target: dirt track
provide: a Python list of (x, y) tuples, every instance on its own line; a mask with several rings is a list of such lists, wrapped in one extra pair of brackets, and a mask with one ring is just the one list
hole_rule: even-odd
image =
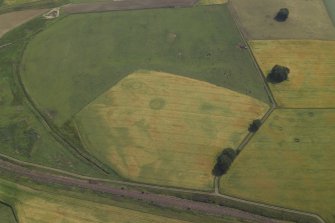
[(91, 184), (89, 180), (72, 178), (59, 175), (51, 174), (29, 169), (0, 159), (0, 168), (9, 171), (13, 174), (26, 177), (36, 182), (58, 184), (68, 186), (73, 186), (93, 190), (91, 191), (101, 192), (133, 199), (155, 204), (156, 205), (163, 207), (186, 210), (196, 211), (218, 216), (229, 216), (251, 221), (252, 222), (271, 223), (281, 222), (272, 219), (252, 214), (235, 209), (225, 207), (212, 204), (188, 200), (166, 195), (162, 195), (151, 193), (142, 193), (141, 191), (125, 189), (113, 187), (103, 182), (96, 181)]
[(171, 7), (172, 8), (192, 6), (198, 0), (124, 0), (118, 1), (97, 2), (93, 3), (71, 4), (62, 7), (62, 11), (68, 13), (73, 13), (96, 12), (111, 11), (124, 10), (144, 9), (157, 8), (167, 8)]

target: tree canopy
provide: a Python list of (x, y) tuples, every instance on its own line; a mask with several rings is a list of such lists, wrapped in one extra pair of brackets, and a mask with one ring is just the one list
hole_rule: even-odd
[(256, 120), (252, 120), (254, 121), (249, 125), (248, 131), (249, 129), (249, 132), (256, 132), (262, 124), (261, 120), (257, 119)]
[(289, 14), (289, 10), (286, 8), (281, 8), (278, 12), (276, 16), (275, 15), (275, 20), (279, 22), (283, 22), (287, 20)]
[(279, 65), (275, 65), (270, 72), (267, 77), (268, 81), (272, 83), (279, 83), (284, 81), (288, 79), (288, 75), (290, 71), (287, 67)]
[(231, 148), (225, 148), (217, 158), (216, 164), (215, 165), (212, 171), (213, 175), (217, 176), (221, 176), (227, 172), (233, 161), (236, 158), (237, 154), (235, 150)]

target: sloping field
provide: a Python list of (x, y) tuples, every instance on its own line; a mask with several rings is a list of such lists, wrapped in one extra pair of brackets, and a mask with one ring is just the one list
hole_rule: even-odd
[(279, 84), (270, 84), (271, 89), (279, 106), (295, 108), (328, 108), (335, 107), (335, 103), (334, 99), (335, 95), (335, 41), (313, 41), (277, 40), (272, 41), (251, 41), (250, 44), (257, 61), (266, 76), (273, 66), (277, 64), (287, 66), (290, 70), (288, 81), (283, 82)]
[[(231, 0), (231, 3), (242, 26), (242, 30), (248, 39), (316, 39), (335, 39), (335, 29), (329, 16), (322, 0), (251, 0)], [(276, 15), (280, 8), (288, 8), (290, 13), (287, 21), (283, 22), (277, 22), (273, 19)]]
[(225, 87), (260, 99), (264, 102), (268, 100), (262, 81), (257, 72), (247, 51), (241, 49), (236, 45), (243, 42), (225, 4), (215, 6), (202, 6), (190, 8), (125, 11), (94, 14), (95, 13), (73, 15), (66, 17), (39, 34), (30, 42), (24, 55), (21, 72), (23, 81), (32, 97), (46, 113), (53, 113), (52, 117), (57, 124), (61, 125), (93, 100), (130, 73), (139, 69), (158, 70), (209, 82), (216, 85)]
[(78, 223), (126, 223), (130, 222), (147, 223), (185, 223), (188, 221), (184, 221), (151, 214), (125, 208), (121, 208), (114, 206), (69, 197), (56, 194), (50, 194), (40, 191), (36, 191), (26, 187), (21, 186), (1, 180), (0, 189), (0, 195), (1, 199), (11, 200), (15, 209), (18, 219), (20, 223), (61, 223), (65, 222)]
[(98, 177), (105, 176), (99, 169), (84, 160), (65, 145), (61, 143), (52, 136), (49, 131), (33, 112), (31, 107), (26, 103), (26, 99), (20, 87), (15, 80), (19, 68), (14, 65), (19, 64), (21, 57), (21, 53), (24, 49), (25, 41), (30, 38), (33, 33), (46, 26), (47, 21), (40, 17), (27, 23), (8, 33), (0, 39), (0, 46), (9, 43), (14, 43), (6, 47), (0, 48), (0, 154), (8, 156), (20, 160), (49, 167), (56, 168), (74, 173)]
[(333, 22), (333, 23), (335, 27), (335, 1), (333, 0), (324, 0), (324, 2), (327, 8), (329, 16), (330, 16)]
[(255, 99), (205, 82), (164, 73), (140, 71), (127, 77), (90, 104), (76, 116), (76, 121), (88, 150), (98, 158), (108, 164), (121, 175), (132, 180), (153, 184), (208, 190), (213, 187), (213, 177), (211, 173), (217, 154), (225, 147), (237, 147), (247, 133), (248, 124), (254, 119), (261, 118), (268, 108), (266, 104)]
[(41, 14), (47, 10), (43, 9), (36, 9), (34, 10), (24, 10), (26, 11), (13, 12), (0, 15), (0, 37), (10, 30), (24, 23)]
[(110, 206), (81, 200), (71, 199), (64, 197), (49, 196), (45, 197), (34, 197), (30, 196), (17, 203), (15, 207), (18, 213), (19, 221), (23, 223), (51, 223), (49, 222), (58, 223), (64, 222), (79, 223), (107, 223), (105, 222), (114, 223), (127, 223), (131, 222), (142, 223), (185, 223), (188, 221), (177, 220), (170, 218), (134, 211), (127, 209)]
[(335, 132), (334, 121), (335, 123), (335, 110), (319, 109), (314, 109), (279, 110), (274, 110), (274, 112), (252, 140), (234, 162), (229, 172), (221, 179), (221, 192), (242, 198), (305, 211), (318, 214), (324, 218), (328, 222), (335, 222), (334, 212), (335, 204), (335, 168), (334, 164), (335, 152), (334, 148), (335, 140), (333, 136)]
[[(0, 200), (4, 200), (13, 207), (20, 223), (108, 223), (184, 223), (188, 222), (199, 223), (209, 222), (214, 223), (240, 223), (255, 222), (251, 220), (243, 220), (236, 218), (225, 216), (218, 217), (199, 213), (191, 211), (176, 210), (154, 206), (142, 201), (138, 202), (133, 200), (125, 199), (118, 197), (113, 198), (100, 196), (87, 192), (82, 193), (65, 191), (60, 189), (52, 188), (45, 186), (40, 186), (25, 184), (30, 186), (25, 186), (2, 179), (0, 179)], [(248, 217), (253, 220), (253, 215)], [(1, 223), (13, 223), (5, 221)], [(242, 212), (241, 217), (245, 217)]]

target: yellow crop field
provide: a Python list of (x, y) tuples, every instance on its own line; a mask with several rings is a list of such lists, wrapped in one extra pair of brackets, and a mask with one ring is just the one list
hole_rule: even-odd
[(92, 222), (101, 223), (126, 223), (130, 222), (143, 223), (186, 223), (186, 221), (178, 220), (174, 219), (131, 210), (97, 203), (75, 199), (68, 198), (56, 195), (58, 196), (33, 197), (25, 198), (21, 201), (17, 202), (15, 206), (18, 214), (19, 222), (24, 223), (47, 223), (51, 222), (56, 223), (62, 223), (66, 222), (73, 223), (94, 223)]
[(236, 148), (247, 133), (248, 126), (255, 118), (261, 118), (268, 109), (268, 105), (251, 97), (201, 81), (161, 72), (139, 71), (128, 76), (121, 81), (82, 110), (75, 119), (83, 141), (89, 151), (98, 158), (108, 164), (122, 176), (135, 181), (161, 185), (208, 190), (213, 189), (213, 177), (211, 173), (217, 154), (225, 147)]
[(196, 3), (199, 5), (211, 5), (220, 4), (224, 4), (228, 2), (228, 0), (200, 0)]
[(334, 136), (335, 132), (335, 110), (329, 109), (279, 109), (274, 112), (256, 134), (252, 140), (239, 155), (226, 175), (221, 178), (221, 192), (225, 194), (232, 195), (241, 198), (309, 212), (318, 214), (328, 222), (335, 222), (334, 210), (335, 208), (335, 167), (334, 162), (335, 156), (335, 152), (334, 148), (335, 140)]
[(335, 106), (335, 55), (335, 41), (301, 40), (273, 40), (269, 41), (251, 41), (250, 44), (257, 61), (266, 76), (275, 64), (286, 66), (290, 69), (289, 80), (278, 84), (270, 84), (271, 89), (279, 106), (294, 108), (329, 108)]

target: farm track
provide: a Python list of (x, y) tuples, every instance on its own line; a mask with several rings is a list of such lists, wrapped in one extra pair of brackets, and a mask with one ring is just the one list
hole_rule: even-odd
[(3, 48), (4, 48), (13, 44), (14, 43), (8, 43), (3, 45), (2, 46), (1, 44), (0, 49)]
[(136, 0), (124, 0), (120, 1), (113, 1), (103, 2), (91, 3), (69, 4), (62, 7), (62, 12), (73, 14), (71, 13), (101, 12), (110, 11), (129, 10), (142, 9), (165, 8), (189, 7), (195, 4), (198, 0), (140, 0), (142, 1)]
[[(37, 171), (6, 161), (0, 159), (0, 168), (15, 174), (27, 177), (37, 182), (44, 183), (54, 183), (69, 186), (74, 186), (99, 192), (108, 193), (114, 195), (156, 203), (154, 204), (164, 207), (183, 209), (189, 209), (216, 215), (226, 215), (251, 220), (254, 222), (280, 222), (269, 218), (230, 208), (207, 203), (200, 202), (178, 198), (176, 197), (151, 193), (144, 193), (134, 190), (123, 190), (118, 188), (114, 188), (106, 184), (101, 179), (97, 179), (97, 184), (91, 184), (89, 180), (94, 178), (85, 177), (87, 179), (79, 179)], [(93, 12), (99, 12), (113, 10), (126, 10), (152, 8), (173, 7), (183, 7), (192, 6), (197, 0), (145, 0), (140, 4), (134, 0), (127, 0), (129, 1), (115, 2), (106, 5), (97, 3), (95, 4), (86, 4), (68, 5), (63, 7), (64, 11), (70, 13)], [(219, 193), (219, 179), (215, 177), (214, 184), (215, 191), (214, 194), (223, 198), (259, 207), (264, 207), (289, 213), (294, 213), (305, 216), (309, 216), (316, 219), (316, 222), (324, 223), (323, 219), (316, 215), (304, 212), (297, 211), (245, 200), (225, 195)], [(121, 181), (105, 180), (110, 182), (133, 186), (137, 186), (150, 188), (200, 194), (213, 195), (213, 193), (202, 192), (184, 189), (171, 188)], [(260, 72), (261, 78), (263, 78), (272, 106), (262, 119), (262, 123), (267, 119), (276, 107), (276, 102), (250, 50), (248, 50), (251, 55), (256, 66)], [(241, 151), (250, 140), (254, 134), (248, 134), (238, 148)], [(49, 124), (45, 120), (41, 123), (51, 132), (59, 136)], [(70, 175), (76, 175), (76, 177), (83, 177), (79, 175), (68, 173)], [(248, 43), (244, 38), (241, 32), (241, 35), (247, 45)], [(40, 165), (40, 168), (48, 168)], [(58, 171), (64, 173), (67, 171)], [(28, 97), (29, 104), (31, 102)], [(233, 16), (236, 21), (236, 16)], [(38, 109), (37, 112), (41, 115)]]

